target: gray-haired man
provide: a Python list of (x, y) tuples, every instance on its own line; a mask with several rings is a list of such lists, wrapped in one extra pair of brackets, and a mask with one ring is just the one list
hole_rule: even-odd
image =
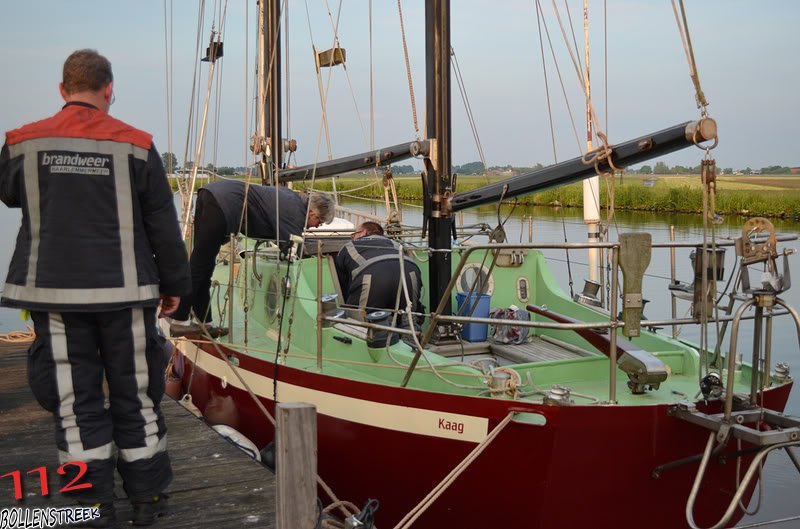
[[(237, 180), (220, 180), (209, 184), (199, 190), (196, 203), (194, 226), (194, 245), (190, 260), (192, 275), (192, 298), (183, 298), (174, 316), (170, 331), (172, 336), (180, 336), (205, 330), (214, 337), (223, 336), (227, 329), (211, 326), (212, 316), (209, 308), (211, 279), (219, 250), (224, 243), (229, 241), (230, 235), (240, 233), (251, 238), (277, 240), (282, 249), (288, 247), (292, 235), (301, 235), (306, 227), (313, 228), (333, 220), (334, 204), (330, 196), (322, 193), (315, 193), (305, 196), (286, 188), (250, 184)], [(190, 309), (201, 323), (190, 323)], [(244, 216), (245, 196), (247, 207)]]

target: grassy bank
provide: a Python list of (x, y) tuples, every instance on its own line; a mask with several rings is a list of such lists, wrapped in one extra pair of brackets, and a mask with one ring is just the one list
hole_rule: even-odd
[[(716, 209), (719, 214), (736, 214), (800, 219), (800, 177), (794, 176), (774, 177), (727, 177), (719, 177), (717, 185)], [(661, 176), (645, 177), (638, 175), (627, 175), (615, 184), (615, 208), (622, 210), (654, 211), (691, 213), (702, 212), (702, 188), (699, 176)], [(581, 207), (583, 202), (581, 183), (576, 183), (517, 198), (520, 204), (535, 205), (559, 205), (567, 207)], [(383, 187), (379, 182), (368, 186), (370, 175), (350, 175), (337, 178), (337, 191), (363, 198), (383, 198)], [(396, 179), (398, 194), (402, 200), (422, 200), (423, 194), (419, 177), (401, 177)], [(466, 176), (458, 178), (458, 191), (468, 191), (484, 185), (487, 181), (485, 177)], [(606, 179), (601, 179), (601, 204), (604, 208), (609, 200)], [(332, 191), (331, 179), (317, 181), (314, 188), (325, 191)], [(653, 183), (651, 187), (645, 185), (646, 179)]]

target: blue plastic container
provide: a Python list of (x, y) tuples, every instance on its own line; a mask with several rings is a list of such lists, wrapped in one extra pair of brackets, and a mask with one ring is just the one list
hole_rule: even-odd
[[(469, 298), (469, 300), (464, 307), (467, 297), (467, 292), (456, 292), (456, 298), (458, 309), (458, 315), (485, 318), (489, 318), (491, 296), (487, 294), (481, 294), (473, 293)], [(462, 328), (461, 335), (464, 340), (471, 342), (481, 342), (487, 340), (488, 330), (488, 324), (476, 323), (468, 323)]]

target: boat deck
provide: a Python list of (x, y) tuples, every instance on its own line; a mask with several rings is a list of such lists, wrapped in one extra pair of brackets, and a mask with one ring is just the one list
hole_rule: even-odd
[(591, 353), (565, 343), (543, 336), (532, 336), (527, 342), (520, 344), (502, 344), (490, 342), (465, 342), (441, 346), (432, 345), (428, 347), (433, 352), (446, 357), (459, 358), (463, 357), (463, 361), (470, 362), (484, 359), (493, 358), (502, 366), (506, 365), (565, 360), (595, 356)]
[[(265, 467), (250, 458), (169, 397), (165, 397), (162, 406), (169, 431), (169, 450), (175, 477), (170, 489), (170, 512), (155, 523), (154, 528), (235, 528), (248, 527), (275, 528), (275, 477)], [(0, 504), (4, 507), (43, 508), (75, 505), (57, 492), (61, 485), (56, 471), (59, 466), (57, 452), (53, 441), (54, 429), (52, 416), (40, 407), (28, 388), (26, 365), (27, 346), (9, 346), (2, 344), (0, 348), (0, 416), (0, 451), (3, 455), (0, 475), (20, 469), (22, 475), (24, 500), (15, 501), (13, 480), (9, 477), (0, 480)], [(115, 489), (117, 516), (117, 527), (130, 527), (131, 509), (118, 477)], [(42, 497), (37, 473), (26, 475), (26, 471), (43, 466), (48, 470), (50, 496)]]

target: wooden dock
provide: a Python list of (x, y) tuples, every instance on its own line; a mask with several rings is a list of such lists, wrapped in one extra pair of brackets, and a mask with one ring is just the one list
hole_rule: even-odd
[[(168, 428), (168, 447), (175, 477), (168, 491), (170, 498), (169, 513), (157, 521), (153, 528), (230, 528), (255, 527), (270, 529), (275, 528), (275, 478), (271, 472), (230, 443), (166, 395), (162, 405)], [(26, 346), (0, 345), (0, 476), (19, 469), (22, 473), (24, 500), (15, 501), (13, 480), (11, 476), (0, 479), (0, 508), (17, 507), (53, 507), (75, 505), (57, 492), (61, 485), (56, 472), (59, 464), (54, 439), (54, 425), (52, 415), (41, 408), (27, 386)], [(130, 527), (131, 508), (118, 475), (115, 490), (117, 517), (117, 527)], [(49, 479), (50, 496), (46, 498), (41, 495), (38, 474), (26, 475), (27, 470), (45, 466)]]

